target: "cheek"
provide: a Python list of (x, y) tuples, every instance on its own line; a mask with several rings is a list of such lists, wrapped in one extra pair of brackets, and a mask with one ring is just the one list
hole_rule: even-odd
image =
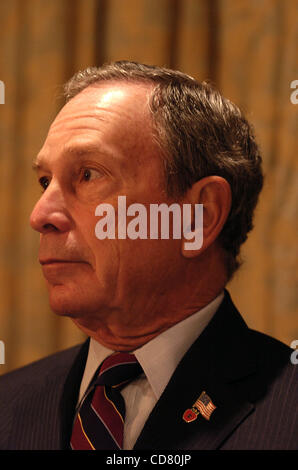
[[(140, 282), (144, 283), (144, 277), (146, 277), (146, 271), (147, 259), (144, 259), (144, 251), (145, 245), (141, 245), (135, 240), (131, 240), (127, 239), (123, 240), (113, 240), (107, 239), (105, 240), (97, 240), (93, 246), (93, 250), (95, 257), (96, 268), (95, 269), (97, 278), (102, 287), (113, 296), (114, 294), (114, 300), (120, 302), (124, 301), (131, 290), (136, 294), (135, 289), (138, 289)], [(144, 270), (144, 275), (142, 274)]]
[(134, 297), (139, 293), (145, 290), (154, 288), (170, 276), (177, 266), (176, 262), (180, 252), (180, 246), (175, 242), (168, 240), (152, 240), (148, 239), (144, 240), (139, 239), (133, 240), (127, 239), (125, 240), (105, 240), (106, 244), (102, 244), (102, 249), (97, 255), (97, 264), (96, 270), (99, 280), (103, 277), (109, 277), (113, 284), (117, 281), (118, 292), (122, 292), (124, 295), (130, 291)]
[(75, 242), (81, 246), (84, 251), (89, 253), (89, 258), (93, 259), (93, 266), (95, 267), (96, 256), (101, 250), (101, 241), (96, 238), (95, 232), (95, 228), (97, 221), (97, 219), (94, 214), (94, 211), (87, 213), (82, 210), (78, 210), (74, 218), (76, 227), (75, 232)]
[(118, 276), (120, 261), (119, 243), (118, 240), (112, 240), (108, 239), (102, 240), (95, 239), (92, 240), (91, 248), (94, 258), (95, 262), (94, 268), (96, 276), (100, 283), (111, 287), (116, 283)]
[[(129, 238), (123, 239), (117, 239), (117, 230), (115, 239), (111, 239), (107, 238), (102, 240), (98, 239), (95, 234), (95, 227), (99, 217), (92, 216), (92, 217), (81, 218), (80, 223), (84, 240), (94, 260), (93, 265), (96, 277), (102, 288), (112, 293), (118, 291), (118, 298), (122, 297), (130, 290), (134, 296), (137, 294), (137, 290), (155, 287), (171, 278), (172, 274), (176, 272), (177, 264), (181, 255), (180, 244), (182, 240), (166, 240), (160, 239), (156, 240), (144, 239), (139, 239), (133, 240)], [(117, 215), (116, 217), (116, 228), (117, 226)]]

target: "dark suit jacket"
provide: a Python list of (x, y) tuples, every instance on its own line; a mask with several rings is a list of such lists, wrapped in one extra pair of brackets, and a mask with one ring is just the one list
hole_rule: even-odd
[[(249, 329), (231, 301), (226, 291), (224, 301), (207, 327), (184, 356), (161, 397), (149, 417), (135, 445), (134, 449), (170, 450), (175, 449), (298, 449), (297, 408), (297, 368), (290, 361), (291, 349), (278, 341)], [(88, 352), (88, 340), (85, 344), (58, 353), (0, 377), (0, 449), (6, 450), (15, 449), (68, 449), (75, 407)], [(217, 407), (208, 421), (200, 415), (194, 422), (186, 423), (182, 418), (184, 411), (192, 406), (204, 389)]]

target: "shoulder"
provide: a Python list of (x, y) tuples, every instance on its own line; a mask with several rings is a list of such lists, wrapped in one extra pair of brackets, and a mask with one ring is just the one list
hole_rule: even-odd
[(260, 381), (267, 384), (267, 390), (268, 398), (277, 400), (281, 399), (286, 405), (288, 409), (295, 411), (296, 405), (296, 399), (298, 391), (298, 368), (296, 363), (293, 359), (294, 350), (287, 345), (278, 340), (263, 333), (252, 330), (250, 331), (257, 353), (258, 375)]
[[(213, 323), (212, 344), (215, 344), (214, 361), (217, 366), (217, 372), (222, 376), (224, 384), (235, 402), (247, 404), (251, 411), (227, 440), (223, 448), (236, 449), (292, 449), (297, 448), (297, 442), (298, 424), (296, 415), (298, 386), (298, 367), (295, 363), (295, 351), (282, 342), (266, 334), (249, 328), (227, 294), (225, 299)], [(233, 407), (230, 401), (229, 406)]]
[(293, 349), (275, 339), (260, 332), (249, 330), (252, 339), (257, 352), (256, 373), (244, 379), (242, 386), (238, 388), (234, 383), (235, 388), (246, 400), (254, 406), (254, 410), (238, 428), (229, 441), (226, 448), (234, 449), (238, 448), (249, 449), (256, 449), (288, 450), (297, 448), (298, 423), (297, 418), (298, 372), (298, 366), (292, 362)]
[(248, 329), (252, 341), (258, 353), (259, 359), (262, 362), (268, 362), (268, 365), (273, 362), (277, 364), (282, 363), (291, 363), (291, 354), (293, 353), (293, 349), (286, 344), (277, 339), (266, 334), (252, 329)]
[(275, 338), (267, 334), (250, 328), (243, 322), (242, 333), (238, 330), (242, 342), (238, 343), (239, 364), (241, 365), (245, 362), (251, 365), (247, 370), (255, 373), (248, 376), (246, 380), (247, 384), (251, 381), (255, 383), (255, 393), (252, 401), (256, 402), (260, 397), (260, 401), (264, 400), (268, 403), (275, 397), (278, 401), (278, 396), (287, 402), (288, 407), (295, 407), (293, 391), (295, 387), (297, 394), (298, 378), (298, 368), (293, 359), (295, 352), (290, 346)]
[[(249, 330), (250, 335), (255, 348), (257, 360), (257, 373), (261, 381), (272, 386), (267, 388), (270, 389), (278, 384), (279, 392), (281, 392), (284, 386), (284, 393), (291, 394), (291, 387), (295, 387), (297, 390), (298, 382), (298, 368), (293, 358), (293, 352), (295, 355), (295, 351), (287, 345), (280, 341), (266, 334), (253, 330)], [(283, 399), (286, 398), (284, 394)]]
[[(90, 343), (85, 343), (54, 354), (30, 364), (0, 376), (0, 449), (61, 449), (62, 429), (74, 407), (80, 382), (80, 377), (85, 366), (85, 361), (88, 349)], [(61, 412), (62, 401), (66, 411)], [(67, 388), (67, 395), (63, 394)]]
[(225, 297), (218, 311), (218, 315), (215, 323), (216, 335), (221, 335), (225, 346), (227, 337), (229, 342), (240, 357), (242, 364), (245, 359), (251, 362), (255, 359), (259, 363), (259, 367), (264, 366), (268, 367), (268, 372), (275, 368), (289, 365), (293, 365), (291, 361), (291, 356), (293, 352), (292, 348), (277, 339), (262, 332), (249, 328), (245, 322), (244, 319), (237, 309), (232, 300), (228, 291), (225, 291)]
[(29, 387), (32, 388), (38, 387), (51, 377), (62, 377), (68, 373), (76, 357), (83, 345), (78, 345), (73, 347), (56, 353), (17, 369), (0, 376), (0, 403), (3, 405), (6, 401), (10, 401), (19, 388), (31, 386)]

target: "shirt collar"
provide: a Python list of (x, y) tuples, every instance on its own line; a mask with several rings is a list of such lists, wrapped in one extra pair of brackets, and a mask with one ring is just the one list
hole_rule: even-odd
[(141, 365), (157, 399), (161, 396), (161, 395), (182, 358), (189, 348), (208, 324), (215, 313), (224, 297), (223, 292), (206, 306), (162, 333), (135, 351), (135, 355)]
[[(224, 297), (224, 293), (222, 291), (215, 299), (203, 308), (165, 331), (141, 347), (134, 351), (134, 353), (142, 368), (157, 400), (159, 399), (177, 366), (186, 352), (208, 324), (218, 308)], [(84, 394), (98, 367), (104, 359), (114, 352), (91, 338), (86, 365), (81, 384), (79, 397), (79, 401)]]

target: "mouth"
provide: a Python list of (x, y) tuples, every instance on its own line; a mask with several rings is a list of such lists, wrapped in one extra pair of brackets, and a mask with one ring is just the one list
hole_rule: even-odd
[(56, 264), (63, 264), (80, 263), (85, 263), (85, 261), (72, 259), (61, 259), (49, 258), (47, 259), (40, 259), (39, 261), (42, 266)]

